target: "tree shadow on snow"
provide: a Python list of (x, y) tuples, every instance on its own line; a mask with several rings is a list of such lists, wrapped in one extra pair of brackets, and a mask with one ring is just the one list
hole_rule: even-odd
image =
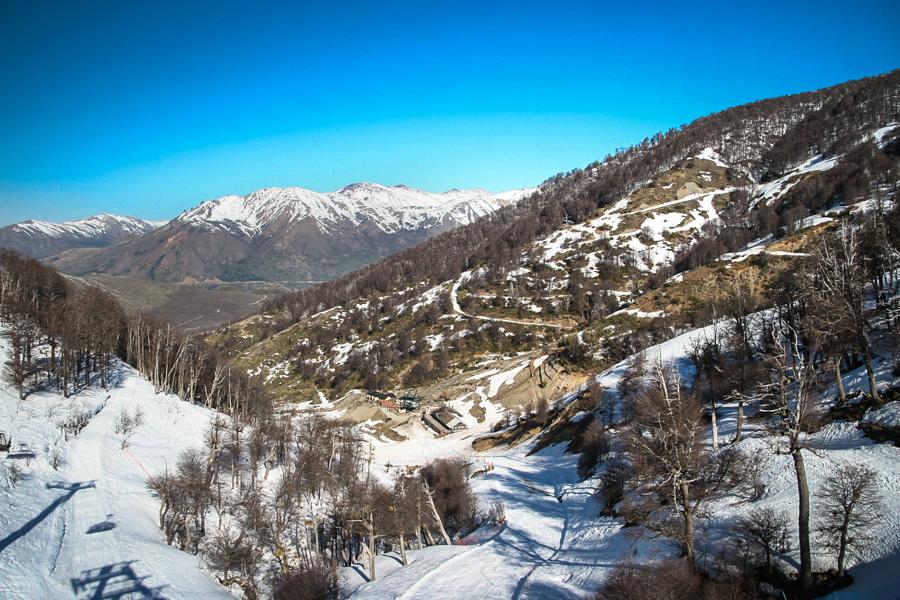
[(350, 566), (363, 580), (365, 584), (371, 581), (368, 575), (363, 567), (359, 563), (355, 563)]
[(61, 495), (39, 513), (15, 531), (11, 532), (8, 536), (0, 541), (0, 554), (14, 542), (26, 535), (59, 507), (73, 497), (75, 493), (81, 490), (95, 487), (95, 481), (72, 483), (58, 482), (45, 484), (47, 489), (59, 489), (67, 491)]
[(584, 600), (584, 596), (573, 592), (560, 586), (544, 581), (531, 582), (521, 591), (519, 596), (514, 596), (514, 598), (528, 599), (555, 600)]
[(159, 600), (166, 600), (160, 592), (164, 586), (150, 587), (145, 584), (146, 576), (138, 576), (132, 566), (137, 561), (125, 561), (83, 571), (79, 577), (71, 579), (72, 590), (76, 597), (83, 600), (122, 600), (126, 599)]

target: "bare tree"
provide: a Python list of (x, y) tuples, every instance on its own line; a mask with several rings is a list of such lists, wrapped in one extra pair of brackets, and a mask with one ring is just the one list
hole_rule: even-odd
[(869, 382), (869, 392), (873, 399), (880, 402), (873, 364), (873, 353), (867, 334), (870, 327), (866, 312), (866, 284), (868, 279), (861, 250), (853, 227), (845, 221), (839, 231), (823, 240), (812, 258), (810, 272), (805, 286), (811, 302), (822, 317), (829, 319), (830, 323), (825, 329), (827, 338), (838, 339), (848, 335), (864, 358)]
[(598, 420), (592, 420), (584, 432), (581, 436), (581, 449), (577, 466), (578, 473), (581, 479), (586, 479), (592, 475), (598, 463), (602, 462), (608, 456), (610, 449), (610, 441), (604, 430), (604, 428)]
[(733, 531), (737, 538), (750, 547), (757, 547), (763, 554), (766, 571), (772, 572), (772, 554), (779, 555), (791, 549), (788, 538), (788, 520), (786, 515), (772, 508), (755, 509), (745, 516), (737, 519), (733, 525)]
[(708, 466), (708, 455), (703, 445), (702, 409), (695, 396), (685, 393), (676, 373), (667, 371), (658, 361), (653, 368), (651, 385), (635, 401), (634, 429), (627, 446), (635, 459), (637, 472), (647, 478), (651, 487), (668, 496), (672, 509), (680, 515), (681, 531), (673, 532), (681, 542), (688, 559), (692, 562), (695, 554), (694, 535), (696, 510), (705, 495), (698, 493), (703, 470)]
[(823, 510), (820, 523), (816, 531), (824, 547), (837, 553), (838, 577), (844, 577), (847, 557), (864, 549), (875, 540), (869, 526), (883, 518), (883, 503), (878, 491), (876, 473), (867, 467), (856, 465), (847, 465), (839, 468), (829, 475), (818, 495), (821, 500)]
[(767, 357), (767, 363), (770, 380), (763, 388), (767, 393), (768, 410), (773, 417), (769, 431), (776, 452), (786, 452), (792, 456), (798, 492), (798, 528), (800, 551), (800, 587), (804, 597), (809, 595), (812, 582), (810, 535), (810, 504), (809, 489), (803, 453), (807, 433), (817, 420), (817, 412), (814, 399), (815, 374), (810, 364), (805, 360), (800, 348), (799, 336), (788, 325), (783, 334), (774, 329), (772, 333), (772, 348)]
[(33, 371), (33, 367), (31, 355), (37, 332), (34, 321), (28, 314), (16, 312), (10, 315), (6, 320), (6, 326), (2, 335), (10, 344), (10, 356), (3, 368), (3, 375), (6, 382), (17, 390), (20, 401), (26, 398), (27, 382)]
[(331, 561), (319, 555), (305, 556), (297, 566), (288, 573), (278, 585), (274, 595), (276, 600), (336, 600), (340, 597), (336, 565)]
[(682, 561), (674, 560), (667, 560), (649, 569), (632, 563), (623, 563), (613, 571), (595, 596), (596, 600), (692, 600), (702, 596), (702, 581), (689, 566)]

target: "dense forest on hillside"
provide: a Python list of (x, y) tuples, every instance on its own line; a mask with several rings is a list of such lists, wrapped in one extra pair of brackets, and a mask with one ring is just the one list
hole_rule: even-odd
[[(563, 223), (584, 221), (600, 207), (608, 206), (669, 167), (706, 147), (713, 147), (729, 164), (762, 182), (772, 179), (814, 154), (835, 154), (859, 142), (858, 133), (877, 124), (900, 120), (900, 70), (885, 75), (838, 85), (824, 90), (759, 101), (703, 117), (687, 125), (661, 133), (584, 168), (550, 177), (531, 197), (465, 227), (461, 227), (332, 282), (282, 296), (268, 304), (264, 310), (283, 309), (288, 315), (276, 325), (281, 329), (308, 315), (357, 299), (370, 297), (425, 280), (437, 282), (451, 279), (464, 270), (482, 264), (503, 267), (515, 259), (525, 245), (558, 229)], [(858, 172), (852, 182), (841, 180), (829, 194), (816, 194), (817, 202), (832, 202), (847, 192), (846, 186), (876, 185), (882, 176), (872, 179)], [(776, 221), (763, 215), (743, 214), (743, 223), (758, 229), (750, 235), (758, 235), (776, 227)], [(798, 196), (794, 206), (772, 207), (779, 226), (787, 209), (803, 207), (804, 196)]]

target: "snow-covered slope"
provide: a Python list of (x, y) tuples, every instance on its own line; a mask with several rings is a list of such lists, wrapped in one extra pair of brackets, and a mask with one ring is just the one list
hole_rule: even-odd
[(393, 233), (399, 230), (413, 230), (445, 224), (464, 225), (501, 207), (515, 202), (531, 193), (533, 189), (524, 189), (495, 194), (480, 189), (468, 190), (452, 190), (438, 194), (415, 189), (405, 186), (386, 186), (370, 183), (355, 183), (330, 193), (320, 193), (298, 187), (262, 189), (244, 196), (231, 195), (207, 201), (181, 214), (176, 221), (213, 229), (222, 228), (241, 231), (249, 236), (258, 235), (264, 228), (277, 222), (290, 223), (311, 218), (325, 231), (338, 224), (348, 223), (357, 226), (363, 223), (371, 223), (385, 233)]
[[(471, 483), (485, 506), (500, 500), (505, 506), (507, 525), (501, 530), (456, 547), (437, 546), (409, 553), (414, 562), (402, 569), (395, 558), (379, 562), (379, 580), (370, 584), (359, 577), (360, 569), (342, 569), (343, 583), (354, 599), (365, 600), (434, 598), (559, 599), (585, 598), (594, 593), (614, 568), (626, 560), (646, 565), (679, 554), (675, 545), (651, 534), (643, 535), (639, 527), (626, 527), (623, 519), (600, 516), (600, 506), (596, 500), (597, 477), (581, 482), (576, 471), (576, 456), (563, 453), (561, 444), (530, 455), (533, 442), (511, 449), (477, 452), (472, 449), (473, 431), (463, 431), (438, 438), (422, 435), (394, 444), (373, 439), (375, 472), (381, 474), (413, 464), (422, 464), (439, 457), (465, 457), (479, 468), (493, 467)], [(816, 526), (820, 499), (817, 493), (828, 475), (839, 465), (865, 465), (876, 471), (878, 491), (885, 503), (885, 517), (873, 526), (879, 543), (853, 562), (854, 585), (839, 592), (841, 598), (880, 599), (894, 597), (890, 582), (900, 554), (900, 448), (866, 438), (852, 422), (835, 421), (810, 437), (806, 458)], [(743, 451), (769, 457), (764, 476), (767, 492), (753, 503), (731, 496), (718, 498), (708, 505), (708, 515), (698, 525), (702, 540), (717, 540), (727, 533), (732, 520), (759, 506), (787, 512), (793, 527), (796, 522), (796, 489), (790, 456), (772, 454), (771, 440), (761, 437), (759, 424), (753, 424), (749, 435), (736, 446)], [(687, 356), (694, 340), (711, 334), (715, 324), (680, 335), (644, 351), (647, 358), (678, 369), (685, 383), (694, 376)], [(597, 376), (607, 393), (616, 394), (617, 386), (632, 358), (625, 359)], [(720, 435), (728, 442), (734, 435), (736, 406), (726, 404), (720, 407)], [(848, 391), (866, 388), (864, 367), (845, 374), (844, 384)], [(889, 361), (883, 360), (877, 363), (878, 380), (896, 384)], [(814, 557), (816, 570), (832, 568), (834, 557), (818, 551)], [(799, 560), (796, 541), (785, 562)], [(831, 388), (824, 395), (834, 395)]]
[[(580, 481), (575, 468), (575, 456), (563, 454), (559, 445), (528, 457), (531, 444), (512, 450), (470, 456), (480, 465), (491, 463), (494, 469), (482, 477), (473, 480), (473, 486), (485, 506), (498, 500), (505, 505), (507, 524), (500, 532), (477, 532), (465, 540), (473, 543), (451, 547), (435, 546), (411, 553), (413, 564), (388, 574), (389, 564), (385, 564), (382, 578), (374, 583), (364, 583), (353, 569), (343, 569), (342, 574), (346, 589), (356, 588), (351, 598), (363, 600), (422, 599), (503, 599), (564, 600), (589, 597), (619, 563), (635, 558), (649, 562), (671, 556), (676, 552), (675, 546), (665, 539), (641, 539), (624, 528), (621, 519), (599, 517), (600, 506), (594, 497), (594, 481)], [(376, 448), (376, 462), (383, 462), (382, 448)], [(390, 460), (393, 465), (404, 464), (401, 456)]]
[(108, 214), (101, 214), (78, 220), (60, 223), (35, 220), (30, 220), (0, 228), (0, 247), (7, 247), (40, 258), (74, 248), (107, 246), (127, 236), (140, 235), (151, 231), (165, 223), (147, 221), (133, 217)]
[[(232, 597), (202, 570), (198, 557), (166, 545), (157, 526), (159, 501), (144, 486), (148, 473), (157, 473), (174, 464), (179, 453), (188, 447), (201, 445), (203, 431), (213, 413), (166, 395), (156, 395), (152, 386), (128, 366), (120, 366), (119, 383), (108, 392), (94, 388), (66, 399), (49, 392), (36, 393), (19, 403), (13, 390), (0, 383), (0, 429), (12, 435), (13, 446), (0, 467), (0, 598), (14, 600), (65, 598), (227, 598)], [(143, 414), (143, 424), (136, 429), (125, 448), (114, 424), (123, 409), (132, 415), (138, 408)], [(91, 415), (87, 425), (77, 436), (65, 435), (60, 425), (76, 414)], [(22, 469), (23, 479), (13, 486), (9, 478), (11, 468)], [(6, 360), (7, 347), (0, 345), (0, 359)], [(57, 471), (51, 466), (55, 455), (60, 461)]]

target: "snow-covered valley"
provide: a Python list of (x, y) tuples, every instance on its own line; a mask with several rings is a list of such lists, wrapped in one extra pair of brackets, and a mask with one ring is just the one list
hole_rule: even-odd
[(0, 251), (0, 599), (65, 598), (485, 599), (649, 599), (638, 583), (674, 591), (665, 599), (895, 598), (900, 552), (900, 210), (896, 201), (899, 146), (895, 75), (716, 113), (544, 182), (539, 188), (495, 195), (477, 189), (431, 194), (401, 186), (355, 184), (325, 195), (298, 188), (274, 188), (208, 201), (159, 228), (102, 249), (70, 251), (77, 273), (107, 271), (171, 280), (173, 286), (272, 281), (321, 282), (316, 286), (254, 299), (254, 315), (196, 335), (180, 329), (201, 318), (163, 319), (122, 305), (109, 288), (69, 276), (15, 251)]
[[(361, 567), (343, 569), (343, 577), (354, 598), (493, 598), (573, 599), (591, 596), (618, 565), (631, 561), (648, 566), (659, 560), (679, 555), (678, 544), (637, 526), (628, 527), (622, 518), (603, 517), (597, 495), (600, 472), (583, 482), (576, 471), (576, 455), (564, 453), (564, 443), (533, 453), (535, 441), (510, 449), (476, 452), (471, 447), (472, 432), (462, 432), (438, 439), (417, 439), (394, 444), (375, 444), (375, 462), (383, 473), (446, 456), (464, 457), (479, 467), (492, 467), (472, 483), (484, 505), (500, 500), (505, 505), (507, 525), (498, 531), (489, 530), (485, 536), (474, 535), (479, 542), (452, 549), (440, 546), (412, 552), (413, 564), (400, 569), (399, 558), (387, 556), (379, 564), (380, 580), (367, 584)], [(851, 422), (836, 421), (810, 437), (807, 457), (814, 507), (823, 481), (838, 465), (865, 465), (879, 473), (878, 489), (887, 506), (874, 531), (878, 541), (851, 571), (857, 583), (839, 592), (839, 598), (862, 599), (894, 598), (893, 571), (900, 563), (900, 449), (889, 443), (874, 443)], [(700, 527), (702, 543), (710, 551), (727, 536), (733, 520), (759, 507), (788, 512), (796, 523), (796, 489), (790, 456), (773, 454), (772, 443), (759, 428), (734, 447), (753, 455), (769, 456), (764, 476), (766, 494), (752, 502), (728, 494), (714, 501)], [(693, 342), (709, 334), (714, 325), (687, 333), (645, 350), (645, 356), (681, 371), (685, 379), (693, 376), (687, 355)], [(720, 406), (719, 436), (728, 441), (734, 436), (736, 405)], [(615, 390), (630, 362), (630, 358), (601, 373), (598, 378), (606, 390)], [(846, 390), (865, 389), (865, 373), (862, 367), (844, 376)], [(824, 570), (833, 566), (833, 556), (821, 551), (815, 555), (815, 568)], [(882, 361), (878, 380), (898, 382), (891, 374), (889, 361)], [(785, 558), (786, 564), (797, 564), (795, 543)], [(894, 414), (896, 401), (878, 414)], [(712, 430), (708, 431), (707, 443), (712, 444)]]

